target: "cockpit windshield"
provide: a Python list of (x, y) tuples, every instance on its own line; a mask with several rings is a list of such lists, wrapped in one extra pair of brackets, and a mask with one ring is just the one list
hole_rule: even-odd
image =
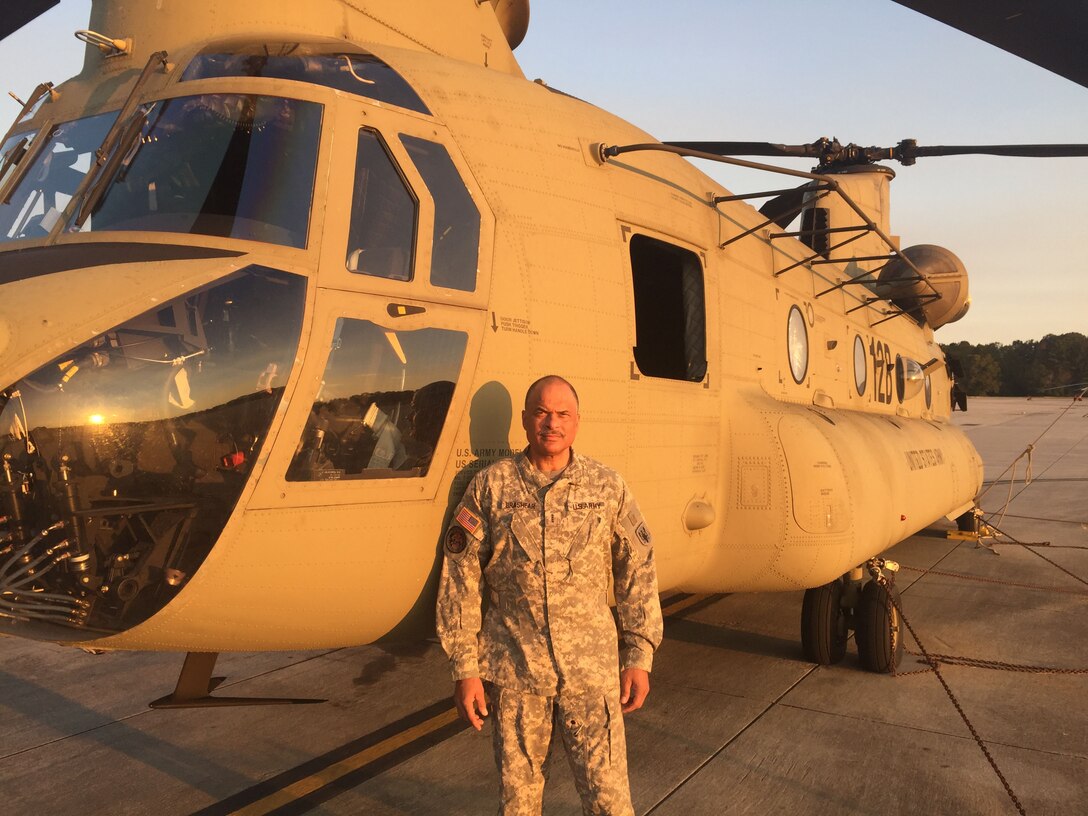
[(95, 231), (142, 230), (189, 233), (253, 240), (305, 248), (320, 134), (322, 106), (314, 102), (248, 94), (206, 94), (147, 103), (134, 114), (144, 120), (132, 144), (120, 144), (117, 149), (126, 152), (112, 178), (100, 180), (109, 186), (81, 230)]
[[(0, 242), (46, 237), (61, 216), (91, 165), (95, 151), (100, 145), (117, 114), (111, 112), (54, 126), (45, 137), (46, 141), (32, 159), (29, 154), (22, 160), (33, 162), (11, 194), (7, 204), (0, 204)], [(14, 135), (4, 147), (5, 155), (21, 137)], [(5, 177), (14, 171), (13, 167)]]
[[(132, 126), (124, 126), (128, 138), (117, 145), (118, 161), (105, 165), (112, 178), (97, 178), (88, 190), (99, 192), (89, 216), (80, 227), (70, 226), (70, 231), (155, 231), (228, 237), (305, 248), (321, 130), (322, 106), (315, 102), (251, 94), (209, 94), (149, 102), (136, 110)], [(48, 236), (94, 163), (94, 157), (118, 113), (112, 112), (55, 125), (5, 205), (0, 203), (0, 242)]]

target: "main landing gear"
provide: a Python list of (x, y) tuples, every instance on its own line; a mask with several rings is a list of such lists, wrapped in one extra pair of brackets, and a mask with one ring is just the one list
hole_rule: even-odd
[[(826, 585), (806, 590), (802, 606), (801, 625), (802, 647), (806, 660), (823, 665), (836, 664), (844, 658), (849, 631), (854, 631), (860, 664), (868, 670), (879, 673), (892, 673), (901, 661), (904, 652), (903, 627), (900, 612), (900, 596), (891, 581), (884, 577), (884, 569), (894, 574), (899, 568), (896, 562), (875, 558)], [(871, 579), (866, 582), (862, 579), (867, 570)]]

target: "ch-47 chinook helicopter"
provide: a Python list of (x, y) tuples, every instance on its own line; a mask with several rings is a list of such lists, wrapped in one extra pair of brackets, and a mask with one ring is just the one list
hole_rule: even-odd
[[(888, 224), (889, 169), (875, 161), (933, 154), (913, 144), (863, 149), (826, 140), (797, 148), (730, 143), (664, 144), (592, 105), (525, 79), (512, 53), (528, 27), (528, 0), (129, 3), (94, 0), (84, 71), (60, 86), (40, 85), (0, 145), (0, 632), (99, 649), (190, 651), (177, 690), (159, 705), (241, 703), (208, 695), (216, 652), (351, 646), (406, 632), (430, 617), (443, 521), (474, 470), (517, 447), (516, 404), (531, 379), (554, 370), (578, 384), (585, 410), (580, 443), (629, 479), (654, 532), (661, 588), (695, 592), (807, 590), (801, 622), (805, 655), (824, 664), (841, 660), (852, 628), (865, 666), (888, 671), (902, 650), (895, 611), (876, 555), (939, 518), (968, 512), (981, 482), (981, 460), (949, 419), (953, 383), (933, 331), (967, 310), (967, 274), (952, 252), (928, 244), (901, 249)], [(812, 156), (812, 174), (726, 159), (783, 175), (773, 190), (730, 193), (682, 158), (755, 153)]]

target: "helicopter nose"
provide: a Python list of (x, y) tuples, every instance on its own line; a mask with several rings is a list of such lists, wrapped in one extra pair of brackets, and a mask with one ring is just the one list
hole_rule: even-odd
[[(183, 589), (214, 546), (253, 471), (295, 357), (305, 300), (305, 278), (253, 265), (162, 303), (84, 340), (16, 379), (0, 381), (0, 386), (0, 506), (0, 622), (31, 636), (73, 640), (121, 632), (153, 615)], [(0, 344), (13, 336), (10, 312), (0, 320)]]

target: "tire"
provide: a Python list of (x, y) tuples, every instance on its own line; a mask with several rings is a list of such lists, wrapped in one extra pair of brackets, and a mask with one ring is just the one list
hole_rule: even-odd
[(842, 606), (843, 586), (841, 580), (836, 580), (822, 586), (806, 590), (803, 601), (801, 617), (801, 641), (805, 660), (822, 665), (832, 665), (840, 662), (845, 657), (848, 634), (846, 615)]
[(855, 638), (860, 662), (865, 669), (878, 673), (891, 673), (900, 663), (903, 657), (905, 628), (896, 605), (901, 597), (894, 587), (889, 588), (874, 581), (870, 581), (863, 587), (856, 612)]

